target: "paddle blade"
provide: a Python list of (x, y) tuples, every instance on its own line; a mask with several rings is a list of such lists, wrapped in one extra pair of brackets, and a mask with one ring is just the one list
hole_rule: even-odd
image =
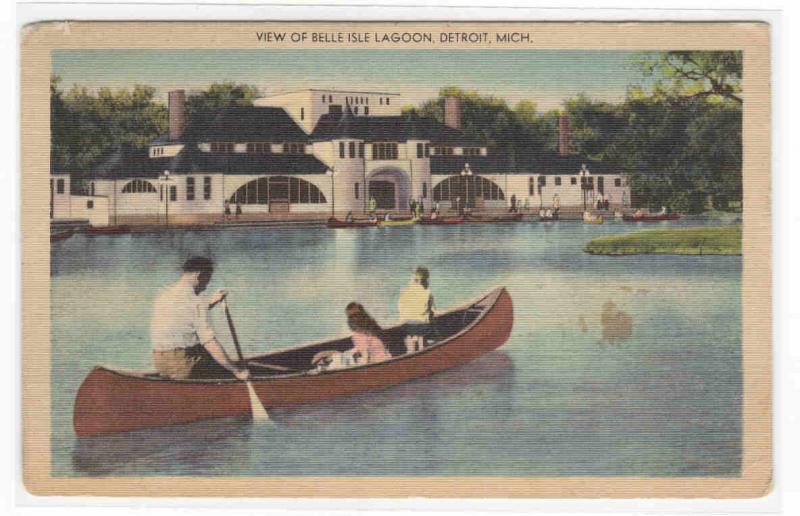
[(249, 395), (251, 407), (252, 419), (255, 422), (271, 422), (268, 414), (257, 395), (250, 381), (246, 382)]

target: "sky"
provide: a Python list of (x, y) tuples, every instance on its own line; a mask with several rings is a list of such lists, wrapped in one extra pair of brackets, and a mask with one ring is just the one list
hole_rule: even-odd
[(597, 100), (619, 101), (624, 98), (627, 86), (640, 82), (641, 74), (630, 60), (636, 53), (621, 51), (591, 51), (385, 50), (215, 50), (59, 50), (53, 52), (53, 73), (61, 77), (64, 90), (76, 84), (93, 89), (105, 86), (116, 88), (145, 84), (156, 87), (160, 99), (165, 100), (168, 90), (180, 88), (190, 91), (204, 88), (213, 82), (232, 81), (256, 85), (266, 94), (309, 88), (325, 88), (392, 92), (404, 95), (403, 104), (417, 105), (436, 96), (442, 86), (457, 86), (506, 99), (511, 106), (524, 99), (535, 102), (540, 112), (561, 107), (563, 100), (584, 93)]

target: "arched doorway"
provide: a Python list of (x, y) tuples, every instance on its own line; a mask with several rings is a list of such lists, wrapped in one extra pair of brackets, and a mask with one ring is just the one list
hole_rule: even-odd
[(394, 168), (383, 168), (371, 173), (367, 179), (368, 194), (367, 199), (374, 198), (376, 203), (376, 208), (382, 210), (400, 210), (405, 209), (407, 201), (411, 195), (411, 187), (409, 178), (404, 171)]

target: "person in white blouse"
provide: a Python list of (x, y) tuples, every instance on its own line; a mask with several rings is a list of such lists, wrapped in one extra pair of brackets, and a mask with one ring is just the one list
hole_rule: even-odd
[(160, 375), (173, 379), (212, 377), (230, 374), (243, 381), (249, 378), (248, 370), (240, 367), (231, 360), (217, 339), (209, 318), (209, 311), (227, 296), (227, 291), (220, 289), (209, 298), (201, 296), (213, 275), (213, 263), (206, 257), (191, 257), (183, 264), (183, 273), (178, 281), (164, 289), (155, 301), (150, 327), (153, 364)]

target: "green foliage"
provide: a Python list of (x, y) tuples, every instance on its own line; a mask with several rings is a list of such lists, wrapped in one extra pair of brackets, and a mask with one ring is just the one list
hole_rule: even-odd
[(645, 89), (650, 89), (652, 96), (660, 98), (697, 98), (704, 97), (713, 102), (728, 100), (741, 104), (742, 52), (738, 51), (667, 51), (669, 52), (647, 53), (638, 56), (638, 62), (645, 78)]
[(254, 99), (262, 96), (260, 90), (255, 86), (227, 81), (220, 83), (213, 83), (205, 90), (190, 94), (187, 99), (186, 108), (187, 122), (191, 125), (205, 124), (220, 109), (230, 107), (252, 105)]
[(653, 230), (635, 231), (630, 233), (596, 238), (587, 244), (584, 251), (594, 254), (623, 255), (636, 254), (741, 254), (742, 244), (742, 235), (741, 226), (737, 224), (719, 227), (701, 228), (685, 228), (662, 230)]
[(96, 92), (91, 92), (85, 88), (74, 86), (65, 94), (59, 87), (61, 80), (57, 77), (51, 77), (51, 162), (55, 170), (72, 173), (78, 179), (95, 165), (111, 149), (119, 144), (142, 149), (150, 140), (166, 129), (167, 114), (165, 106), (154, 101), (155, 89), (149, 86), (135, 85), (132, 90), (124, 89), (113, 91), (109, 88), (102, 88)]

